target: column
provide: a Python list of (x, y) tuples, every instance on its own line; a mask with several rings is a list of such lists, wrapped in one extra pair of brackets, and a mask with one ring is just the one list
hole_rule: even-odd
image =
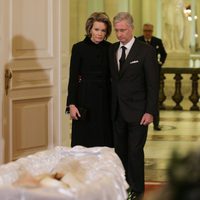
[[(78, 26), (78, 37), (79, 41), (83, 40), (85, 37), (85, 26), (86, 20), (87, 20), (89, 16), (88, 15), (88, 2), (84, 0), (78, 0), (78, 20), (77, 18), (78, 22), (77, 24)], [(71, 33), (73, 33), (72, 31)]]
[[(109, 15), (111, 21), (113, 21), (113, 17), (120, 11), (118, 10), (122, 11), (124, 10), (120, 10), (118, 6), (118, 4), (120, 0), (104, 0), (104, 8), (105, 12)], [(110, 37), (107, 39), (111, 42), (115, 42), (116, 40), (114, 29), (113, 29), (112, 33)], [(126, 1), (122, 1), (125, 2), (126, 4)]]
[(157, 5), (156, 6), (157, 0), (142, 0), (142, 6), (141, 10), (142, 14), (142, 24), (145, 23), (152, 23), (155, 27), (157, 23), (156, 19)]
[(118, 12), (119, 12), (123, 11), (128, 12), (129, 8), (129, 0), (125, 0), (121, 1), (123, 0), (119, 0), (117, 1), (118, 5)]
[(142, 33), (142, 9), (141, 11), (142, 5), (142, 1), (134, 0), (129, 0), (128, 4), (129, 3), (128, 9), (129, 7), (129, 11), (132, 15), (134, 19), (134, 25), (135, 27), (134, 32), (135, 36), (140, 36)]
[(198, 17), (196, 21), (197, 31), (198, 37), (196, 39), (197, 44), (197, 48), (200, 49), (200, 1), (196, 1), (196, 14)]
[(102, 0), (88, 0), (88, 15), (89, 15), (94, 12), (99, 12), (104, 11), (104, 1)]
[(195, 49), (196, 41), (194, 40), (196, 40), (195, 36), (196, 32), (196, 22), (195, 17), (194, 19), (196, 12), (195, 14), (196, 6), (196, 2), (195, 0), (191, 0), (191, 8), (192, 14), (191, 29), (191, 36), (190, 41), (191, 49), (194, 53)]
[(154, 33), (156, 31), (157, 35), (156, 33), (157, 37), (162, 38), (162, 33), (161, 35), (162, 31), (162, 16), (161, 9), (162, 5), (161, 7), (161, 1), (159, 0), (157, 0), (157, 14), (156, 12), (157, 18), (157, 25), (156, 29), (154, 27)]

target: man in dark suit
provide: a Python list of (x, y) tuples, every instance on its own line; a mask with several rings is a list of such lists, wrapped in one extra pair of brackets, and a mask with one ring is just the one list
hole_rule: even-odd
[[(162, 40), (158, 38), (153, 36), (153, 25), (151, 24), (147, 24), (147, 23), (143, 25), (143, 35), (137, 38), (140, 40), (148, 44), (152, 45), (155, 49), (157, 54), (157, 58), (159, 69), (159, 73), (160, 73), (162, 65), (163, 65), (166, 59), (167, 55), (166, 51), (163, 45)], [(154, 116), (154, 120), (153, 122), (154, 126), (154, 130), (158, 130), (157, 131), (161, 130), (161, 127), (159, 125), (159, 104), (158, 107), (156, 114)]]
[(158, 97), (158, 76), (159, 76), (155, 49), (153, 47), (142, 42), (133, 36), (134, 27), (133, 26), (133, 18), (129, 13), (121, 12), (116, 15), (113, 20), (113, 23), (117, 38), (119, 42), (113, 44), (110, 49), (109, 56), (112, 81), (112, 116), (114, 131), (114, 142), (115, 150), (124, 165), (127, 180), (130, 186), (130, 199), (139, 199), (142, 197), (144, 190), (144, 153), (143, 149), (146, 141), (148, 126), (153, 120), (153, 116), (156, 109)]

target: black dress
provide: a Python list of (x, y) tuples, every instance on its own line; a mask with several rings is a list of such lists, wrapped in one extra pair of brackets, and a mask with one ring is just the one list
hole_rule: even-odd
[(85, 120), (73, 120), (72, 125), (72, 139), (71, 146), (80, 145), (87, 147), (102, 146), (106, 146), (113, 147), (112, 128), (110, 109), (110, 98), (111, 94), (110, 79), (110, 73), (108, 63), (108, 51), (110, 43), (106, 41), (103, 41), (98, 44), (93, 43), (90, 38), (86, 37), (84, 40), (74, 45), (73, 45), (71, 58), (70, 69), (70, 75), (68, 89), (67, 106), (74, 104), (77, 108), (81, 107), (87, 109), (88, 112)]

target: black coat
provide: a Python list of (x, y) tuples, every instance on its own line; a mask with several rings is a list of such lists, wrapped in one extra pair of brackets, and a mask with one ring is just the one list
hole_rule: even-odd
[[(162, 40), (158, 38), (153, 36), (151, 39), (150, 44), (151, 45), (155, 48), (157, 55), (157, 57), (159, 61), (159, 66), (161, 67), (164, 63), (166, 59), (167, 55), (166, 51), (163, 45)], [(138, 39), (144, 42), (145, 42), (145, 40), (144, 36), (140, 36), (139, 38), (138, 36)]]
[(158, 96), (159, 78), (159, 72), (157, 64), (156, 53), (153, 47), (144, 43), (140, 41), (136, 38), (134, 43), (128, 55), (121, 71), (118, 73), (118, 66), (116, 57), (117, 51), (119, 47), (119, 41), (111, 46), (109, 56), (112, 81), (112, 117), (114, 121), (117, 111), (118, 105), (119, 103), (120, 110), (123, 117), (127, 122), (134, 123), (138, 124), (140, 121), (144, 113), (148, 113), (153, 115), (156, 111), (157, 107)]
[(106, 41), (102, 41), (101, 43), (97, 44), (93, 43), (90, 38), (86, 37), (84, 40), (74, 45), (73, 45), (71, 58), (70, 69), (70, 75), (68, 88), (67, 107), (71, 104), (75, 104), (78, 108), (81, 107), (88, 109), (87, 118), (84, 120), (73, 120), (72, 125), (72, 146), (78, 145), (82, 145), (87, 147), (98, 146), (112, 146), (112, 133), (111, 129), (110, 100), (110, 72), (108, 64), (108, 51), (110, 43)]

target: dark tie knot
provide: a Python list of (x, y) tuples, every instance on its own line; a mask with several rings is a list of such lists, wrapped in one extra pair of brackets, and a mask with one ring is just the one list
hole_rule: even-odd
[(126, 48), (125, 46), (121, 46), (123, 52), (124, 50), (125, 52)]

